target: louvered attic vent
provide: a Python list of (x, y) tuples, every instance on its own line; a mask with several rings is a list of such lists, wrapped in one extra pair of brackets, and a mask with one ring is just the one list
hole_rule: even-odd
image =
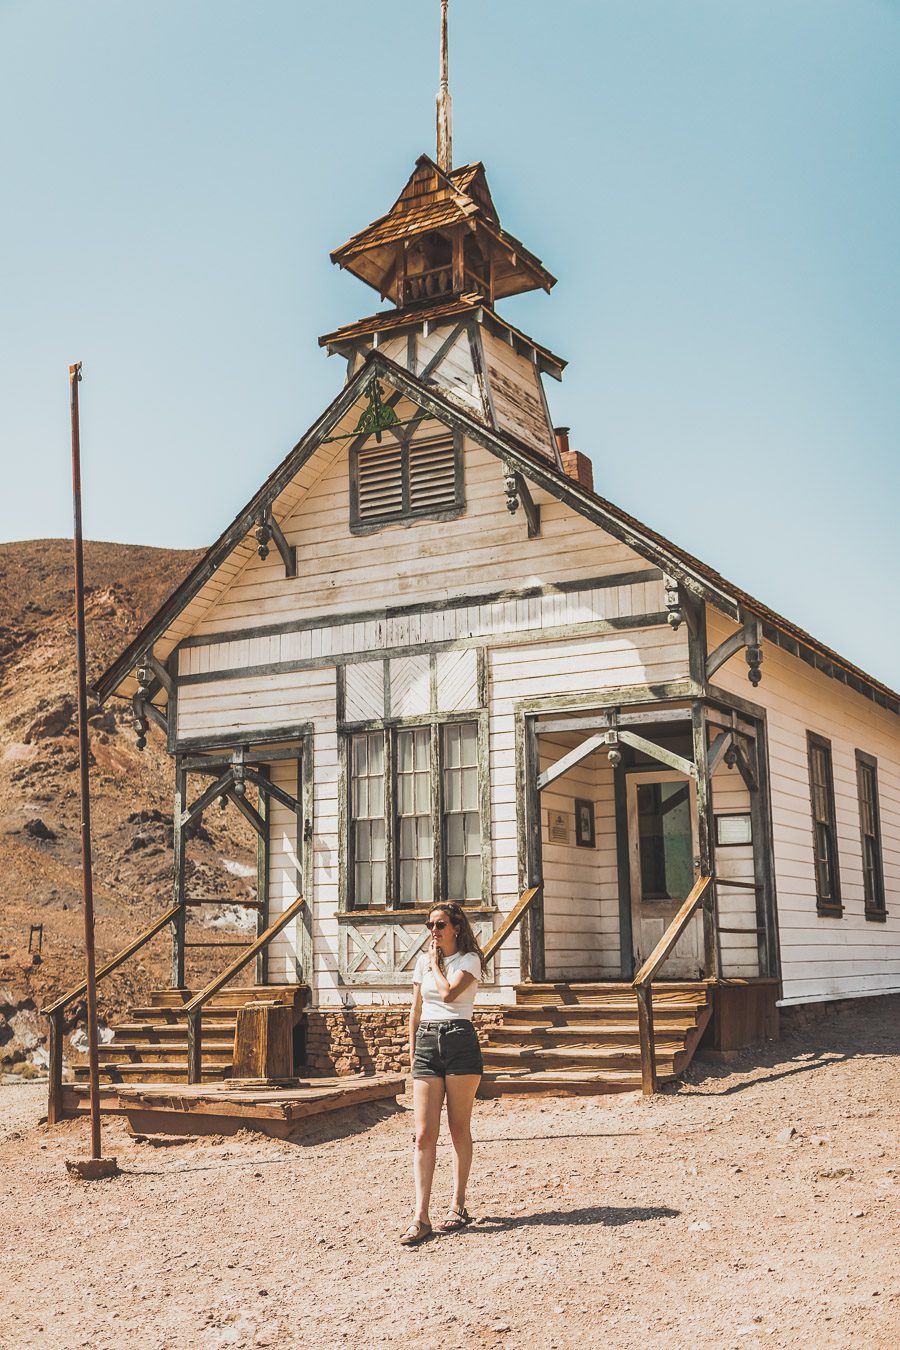
[(351, 525), (359, 529), (419, 517), (442, 517), (445, 513), (456, 514), (463, 508), (462, 458), (452, 434), (416, 438), (411, 445), (401, 445), (397, 440), (385, 438), (380, 445), (371, 443), (355, 452), (351, 460)]

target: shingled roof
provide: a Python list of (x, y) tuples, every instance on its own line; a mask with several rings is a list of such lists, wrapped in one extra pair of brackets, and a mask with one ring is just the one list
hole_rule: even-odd
[(380, 292), (393, 259), (392, 245), (460, 225), (477, 228), (509, 254), (511, 267), (501, 280), (497, 295), (509, 295), (536, 288), (550, 289), (557, 281), (537, 257), (513, 236), (501, 228), (482, 163), (467, 165), (446, 174), (426, 155), (421, 155), (402, 192), (388, 212), (354, 235), (330, 255), (332, 262), (351, 271)]

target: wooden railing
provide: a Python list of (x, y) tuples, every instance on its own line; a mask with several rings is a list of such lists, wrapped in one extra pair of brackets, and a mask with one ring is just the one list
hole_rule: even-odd
[(201, 1082), (202, 1066), (202, 1014), (205, 1004), (216, 994), (245, 966), (257, 956), (282, 929), (298, 914), (305, 904), (304, 896), (300, 896), (244, 951), (191, 1000), (183, 1006), (182, 1011), (187, 1017), (188, 1065), (188, 1083), (195, 1084)]
[(706, 898), (714, 895), (714, 878), (704, 874), (699, 877), (657, 945), (634, 977), (633, 986), (637, 997), (640, 1041), (642, 1089), (646, 1096), (655, 1093), (658, 1085), (657, 1081), (651, 985), (668, 957), (685, 931), (700, 907), (704, 906), (704, 931), (707, 974), (717, 971), (715, 917)]
[[(88, 981), (84, 980), (41, 1012), (50, 1022), (49, 1054), (48, 1124), (55, 1124), (61, 1119), (62, 1108), (63, 1030), (63, 1014), (67, 1006), (86, 993)], [(164, 913), (126, 947), (96, 972), (97, 984), (135, 954), (181, 913), (181, 905), (175, 905)]]
[(529, 888), (525, 891), (504, 921), (483, 947), (483, 952), (486, 959), (491, 959), (504, 943), (521, 921), (542, 889), (541, 885)]

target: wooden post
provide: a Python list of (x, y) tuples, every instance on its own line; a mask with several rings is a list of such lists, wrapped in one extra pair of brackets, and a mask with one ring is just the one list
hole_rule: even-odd
[(635, 986), (638, 1008), (641, 1062), (642, 1092), (646, 1095), (652, 1095), (657, 1091), (658, 1085), (656, 1067), (651, 986)]
[[(257, 899), (259, 906), (257, 913), (257, 938), (264, 933), (269, 923), (269, 882), (271, 815), (271, 799), (261, 784), (258, 789), (258, 809), (264, 823), (264, 833), (257, 837)], [(268, 947), (259, 952), (256, 962), (255, 978), (258, 986), (267, 984), (268, 966)], [(261, 766), (260, 773), (268, 779), (269, 771)]]
[[(523, 720), (523, 766), (524, 778), (521, 800), (525, 818), (525, 851), (526, 867), (525, 888), (542, 886), (542, 851), (541, 796), (537, 783), (539, 771), (539, 756), (533, 718), (525, 716)], [(540, 983), (545, 977), (543, 906), (543, 893), (542, 888), (528, 913), (526, 948), (529, 968), (522, 972), (524, 978)]]
[(188, 1084), (196, 1084), (201, 1081), (202, 1069), (202, 1007), (188, 1013), (187, 1020), (188, 1079)]
[(172, 988), (179, 989), (185, 988), (185, 922), (186, 916), (185, 893), (185, 833), (181, 820), (187, 805), (188, 775), (179, 762), (176, 766), (173, 825), (173, 904), (179, 906), (179, 913), (173, 918), (171, 926), (172, 948)]
[(93, 904), (88, 731), (87, 724), (87, 692), (80, 452), (80, 433), (78, 387), (81, 377), (81, 362), (69, 366), (72, 452), (74, 585), (76, 639), (76, 657), (81, 825), (81, 848), (87, 995), (87, 1025), (89, 1069), (92, 1160), (101, 1160), (101, 1142), (94, 916)]
[(56, 1125), (62, 1118), (62, 1078), (63, 1056), (63, 1015), (61, 1010), (50, 1014), (49, 1021), (49, 1052), (48, 1125)]
[[(696, 787), (697, 799), (699, 870), (702, 875), (715, 876), (715, 852), (713, 844), (713, 831), (711, 788), (708, 763), (705, 708), (702, 700), (694, 700), (691, 705), (694, 759), (697, 772)], [(715, 888), (714, 883), (709, 889), (703, 908), (704, 970), (706, 978), (719, 978), (719, 970)]]

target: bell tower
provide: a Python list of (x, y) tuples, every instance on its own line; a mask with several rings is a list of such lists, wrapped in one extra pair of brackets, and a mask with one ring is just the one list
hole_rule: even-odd
[(538, 258), (501, 226), (482, 162), (452, 167), (452, 103), (449, 86), (449, 0), (441, 0), (440, 82), (436, 108), (437, 136), (436, 159), (421, 155), (402, 191), (388, 211), (331, 253), (331, 261), (357, 276), (394, 307), (320, 337), (320, 345), (348, 360), (348, 379), (371, 348), (378, 347), (413, 374), (431, 382), (491, 424), (558, 462), (558, 452), (542, 382), (543, 373), (559, 379), (566, 363), (500, 318), (495, 306), (502, 298), (537, 289), (550, 291), (556, 280)]

